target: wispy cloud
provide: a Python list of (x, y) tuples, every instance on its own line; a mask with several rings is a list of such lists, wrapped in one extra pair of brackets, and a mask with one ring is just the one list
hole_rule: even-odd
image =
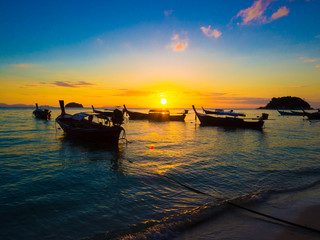
[(82, 86), (86, 86), (95, 85), (95, 84), (83, 81), (74, 82), (68, 81), (55, 81), (53, 84), (60, 87), (69, 87), (74, 88)]
[[(320, 58), (315, 58), (313, 59), (306, 59), (302, 62), (307, 63), (312, 63), (320, 61)], [(320, 68), (320, 64), (318, 64), (314, 66), (317, 68)]]
[[(167, 46), (175, 51), (182, 51), (186, 49), (188, 47), (189, 41), (188, 37), (186, 36), (182, 38), (181, 38), (179, 34), (175, 34), (171, 39), (171, 43)], [(183, 34), (186, 35), (186, 33)]]
[(97, 38), (97, 40), (96, 40), (99, 45), (103, 44), (103, 40), (101, 38)]
[(235, 18), (239, 18), (240, 17), (242, 18), (242, 22), (239, 24), (245, 25), (253, 23), (257, 23), (262, 24), (269, 23), (275, 20), (288, 15), (289, 13), (289, 9), (285, 6), (284, 6), (280, 8), (274, 13), (272, 15), (269, 19), (265, 14), (266, 11), (272, 2), (277, 1), (275, 0), (258, 0), (254, 2), (252, 6), (246, 9), (242, 10), (237, 14)]
[(204, 34), (208, 37), (212, 38), (216, 38), (216, 39), (220, 37), (223, 34), (217, 29), (211, 29), (211, 25), (207, 26), (209, 27), (203, 27), (205, 26), (200, 27), (200, 28)]
[(259, 1), (255, 1), (252, 6), (244, 10), (242, 10), (238, 13), (236, 17), (242, 17), (242, 24), (245, 25), (253, 21), (257, 21), (264, 22), (266, 19), (265, 15), (264, 17), (263, 15), (268, 6), (272, 1), (273, 0), (266, 0), (268, 1), (261, 0), (257, 0)]
[(277, 12), (273, 13), (270, 19), (272, 20), (272, 21), (277, 19), (288, 15), (289, 13), (289, 9), (285, 6), (281, 7), (280, 10), (279, 8)]
[(12, 67), (21, 68), (33, 68), (38, 66), (40, 65), (32, 64), (15, 64), (11, 65)]
[(123, 89), (118, 89), (119, 93), (116, 93), (112, 95), (115, 96), (144, 96), (152, 94), (152, 92), (140, 90)]
[(204, 92), (188, 91), (183, 92), (187, 95), (188, 95), (192, 96), (190, 95), (201, 97), (216, 97), (225, 95), (227, 93), (211, 92)]
[(35, 84), (27, 84), (25, 85), (19, 86), (19, 88), (33, 88), (39, 86)]
[(168, 17), (173, 13), (173, 10), (165, 10), (164, 13), (165, 16)]
[(320, 58), (316, 58), (314, 59), (309, 59), (303, 61), (305, 62), (316, 62), (320, 60)]
[(228, 102), (240, 104), (253, 105), (264, 105), (270, 101), (270, 99), (269, 98), (265, 98), (247, 97), (216, 97), (218, 98), (213, 98), (212, 100), (217, 103), (228, 103)]
[(296, 85), (292, 86), (289, 86), (289, 88), (304, 88), (309, 86), (306, 85)]

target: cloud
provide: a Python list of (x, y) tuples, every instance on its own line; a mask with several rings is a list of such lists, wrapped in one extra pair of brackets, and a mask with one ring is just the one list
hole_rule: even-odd
[(83, 81), (77, 81), (79, 82), (75, 83), (75, 85), (85, 85), (83, 86), (91, 85), (95, 85), (95, 84)]
[(242, 23), (243, 25), (247, 24), (252, 21), (265, 21), (265, 16), (263, 16), (263, 14), (272, 0), (266, 0), (268, 1), (261, 0), (257, 0), (259, 1), (255, 1), (252, 6), (244, 10), (242, 10), (238, 13), (236, 17), (242, 17)]
[(317, 67), (315, 68), (320, 68), (320, 64), (319, 64), (315, 66)]
[(166, 47), (168, 47), (174, 50), (175, 51), (182, 51), (186, 49), (188, 47), (189, 41), (188, 37), (186, 36), (183, 38), (181, 38), (179, 34), (175, 34), (171, 39), (171, 43)]
[(320, 35), (316, 35), (315, 38), (320, 38)]
[(38, 85), (34, 84), (27, 84), (25, 85), (19, 86), (19, 88), (31, 88), (38, 87)]
[(39, 66), (40, 65), (32, 64), (15, 64), (10, 66), (13, 66), (11, 67), (22, 68), (31, 68)]
[(138, 90), (122, 89), (117, 89), (121, 92), (119, 93), (113, 94), (113, 96), (144, 96), (152, 94), (151, 92)]
[(212, 29), (211, 31), (211, 26), (210, 24), (207, 28), (203, 26), (201, 27), (200, 28), (204, 34), (208, 37), (212, 38), (216, 38), (216, 39), (220, 37), (222, 34), (219, 30), (215, 29)]
[(303, 61), (305, 62), (315, 62), (320, 60), (320, 58), (315, 58), (317, 59), (309, 59)]
[(101, 38), (97, 38), (96, 40), (98, 44), (101, 44), (99, 45), (103, 44), (103, 40)]
[(288, 87), (290, 88), (304, 88), (309, 86), (306, 85), (297, 85), (293, 86)]
[(176, 51), (180, 51), (184, 50), (187, 46), (186, 44), (182, 43), (178, 43), (174, 46), (174, 50)]
[(279, 8), (277, 12), (273, 13), (270, 19), (273, 20), (286, 16), (289, 14), (289, 9), (285, 6), (283, 7), (280, 8), (280, 10)]
[(274, 12), (270, 18), (264, 15), (270, 4), (277, 0), (258, 0), (254, 2), (252, 6), (246, 9), (242, 10), (237, 14), (235, 18), (237, 18), (241, 17), (242, 19), (241, 25), (245, 25), (253, 23), (257, 23), (262, 24), (269, 23), (277, 19), (288, 15), (289, 13), (289, 9), (285, 6), (279, 8), (275, 13)]
[(173, 12), (173, 10), (166, 10), (165, 9), (164, 14), (166, 17), (170, 16)]
[(68, 87), (75, 88), (81, 86), (87, 86), (94, 85), (96, 84), (88, 83), (90, 82), (80, 81), (76, 82), (64, 81), (55, 81), (53, 84), (60, 87)]
[(197, 92), (191, 91), (193, 92), (187, 91), (188, 92), (183, 92), (188, 95), (192, 95), (200, 97), (215, 97), (225, 95), (226, 93), (210, 92)]
[(229, 102), (234, 103), (252, 105), (264, 105), (270, 101), (270, 99), (269, 98), (265, 98), (247, 97), (220, 97), (216, 98), (213, 98), (212, 100), (217, 103), (227, 103)]

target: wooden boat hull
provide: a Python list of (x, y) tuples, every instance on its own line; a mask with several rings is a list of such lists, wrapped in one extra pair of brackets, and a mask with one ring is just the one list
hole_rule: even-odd
[(149, 115), (146, 113), (134, 112), (130, 111), (126, 111), (129, 116), (129, 119), (132, 120), (147, 120), (149, 119)]
[(92, 104), (92, 106), (93, 112), (101, 115), (107, 117), (112, 117), (113, 115), (113, 111), (108, 111), (108, 112), (96, 110)]
[(305, 116), (305, 114), (303, 112), (291, 111), (294, 115), (295, 113), (295, 116)]
[(186, 116), (186, 114), (181, 114), (183, 115), (169, 115), (169, 120), (172, 121), (184, 121)]
[[(60, 115), (61, 116), (57, 117), (56, 121), (68, 136), (69, 136), (82, 139), (88, 141), (96, 141), (105, 143), (109, 145), (112, 145), (117, 146), (119, 141), (120, 134), (123, 129), (122, 127), (118, 126), (114, 126), (110, 127), (104, 126), (98, 124), (96, 125), (91, 126), (93, 127), (84, 128), (77, 126), (77, 121), (73, 121), (69, 117), (69, 119), (64, 116)], [(87, 120), (82, 120), (85, 121)]]
[(320, 120), (320, 112), (310, 113), (305, 112), (304, 114), (307, 116), (308, 120)]
[(302, 116), (303, 114), (304, 113), (295, 112), (291, 112), (293, 111), (289, 112), (285, 111), (277, 110), (281, 116)]
[(149, 117), (148, 113), (143, 113), (131, 111), (128, 110), (125, 105), (123, 105), (124, 109), (123, 111), (127, 113), (129, 115), (129, 119), (132, 120), (148, 120), (149, 118)]
[(232, 117), (219, 117), (211, 116), (204, 114), (198, 113), (194, 107), (193, 105), (193, 108), (196, 115), (200, 121), (201, 125), (204, 126), (216, 126), (230, 128), (247, 128), (260, 130), (263, 128), (264, 122), (261, 118), (257, 121), (246, 121), (243, 119)]
[(184, 121), (186, 114), (185, 113), (181, 114), (170, 114), (170, 112), (168, 111), (161, 112), (161, 111), (159, 112), (149, 112), (149, 120), (152, 121)]
[(50, 119), (51, 115), (51, 111), (46, 110), (42, 110), (38, 109), (39, 110), (35, 110), (34, 109), (33, 114), (36, 118), (41, 119), (47, 120)]
[(247, 116), (245, 114), (241, 113), (236, 113), (232, 111), (228, 112), (224, 112), (223, 110), (221, 111), (213, 111), (207, 110), (202, 107), (203, 111), (207, 114), (223, 115), (231, 116), (235, 117), (239, 117), (239, 116), (243, 117)]
[(170, 120), (169, 115), (170, 117), (169, 112), (164, 112), (158, 111), (160, 112), (154, 111), (156, 112), (151, 112), (151, 111), (150, 109), (148, 116), (149, 114), (149, 120), (152, 121), (157, 121), (161, 122), (164, 121), (168, 121)]
[(203, 111), (207, 114), (217, 114), (218, 112), (219, 111), (215, 111), (207, 110), (202, 107)]
[(132, 120), (140, 120), (159, 121), (159, 122), (166, 121), (184, 121), (186, 115), (188, 111), (186, 109), (184, 113), (180, 114), (169, 114), (171, 113), (167, 110), (150, 110), (149, 113), (143, 113), (130, 111), (124, 106), (124, 112), (125, 112), (129, 115), (129, 119)]

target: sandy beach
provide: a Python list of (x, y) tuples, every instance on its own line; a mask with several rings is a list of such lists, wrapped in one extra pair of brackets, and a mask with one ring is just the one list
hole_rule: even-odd
[(277, 194), (272, 195), (265, 201), (260, 203), (247, 205), (245, 207), (291, 222), (319, 230), (319, 233), (314, 232), (304, 229), (292, 226), (270, 219), (236, 208), (232, 208), (228, 211), (216, 216), (211, 220), (200, 224), (180, 234), (176, 239), (181, 240), (219, 239), (220, 240), (234, 239), (241, 240), (255, 239), (264, 240), (299, 240), (306, 239), (311, 240), (320, 239), (320, 185), (302, 191)]

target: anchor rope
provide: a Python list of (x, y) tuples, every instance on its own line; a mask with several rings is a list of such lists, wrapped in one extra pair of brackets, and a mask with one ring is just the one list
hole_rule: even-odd
[[(276, 217), (260, 212), (256, 211), (246, 207), (241, 206), (230, 201), (226, 201), (227, 204), (234, 207), (262, 216), (268, 218), (275, 220), (279, 222), (285, 223), (285, 224), (300, 228), (306, 230), (314, 232), (320, 234), (320, 230), (316, 229), (306, 226), (293, 222), (289, 221)], [(217, 199), (218, 198), (210, 194), (197, 189), (190, 186), (186, 184), (180, 182), (166, 175), (162, 174), (154, 173), (146, 171), (141, 169), (141, 171), (154, 175), (158, 175), (168, 179), (181, 186), (189, 190), (202, 195), (209, 196), (209, 197)]]

